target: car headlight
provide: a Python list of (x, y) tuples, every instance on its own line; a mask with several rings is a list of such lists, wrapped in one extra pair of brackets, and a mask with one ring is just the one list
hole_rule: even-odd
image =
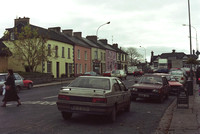
[(155, 89), (151, 92), (158, 93), (159, 93), (159, 90), (157, 89)]
[(132, 88), (131, 90), (136, 92), (137, 91), (139, 90), (136, 88)]

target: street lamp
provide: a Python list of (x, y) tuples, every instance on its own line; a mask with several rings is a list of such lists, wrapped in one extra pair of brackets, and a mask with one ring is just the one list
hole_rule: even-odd
[[(198, 37), (197, 39), (198, 35), (197, 37), (197, 31), (195, 27), (194, 26), (190, 26), (195, 30), (196, 34), (196, 51), (198, 51)], [(190, 25), (184, 24), (181, 25), (185, 26), (189, 26)], [(191, 38), (191, 37), (190, 36), (190, 38)]]
[(107, 24), (110, 24), (110, 21), (106, 23), (101, 25), (97, 28), (96, 35), (98, 39), (98, 32), (99, 28)]
[(143, 48), (145, 52), (145, 58), (144, 56), (145, 60), (145, 64), (146, 62), (146, 49), (144, 47), (140, 46), (140, 48)]

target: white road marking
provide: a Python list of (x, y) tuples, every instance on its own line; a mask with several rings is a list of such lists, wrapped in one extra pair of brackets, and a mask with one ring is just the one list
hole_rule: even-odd
[(57, 98), (58, 96), (57, 95), (55, 96), (44, 97), (43, 99), (48, 99), (53, 98)]

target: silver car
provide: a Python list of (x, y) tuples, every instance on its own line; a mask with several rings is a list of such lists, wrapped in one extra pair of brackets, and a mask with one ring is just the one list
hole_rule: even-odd
[(121, 80), (126, 79), (127, 75), (125, 71), (123, 70), (113, 70), (111, 74), (112, 77), (117, 77), (121, 79)]
[(67, 86), (62, 88), (59, 93), (58, 96), (57, 104), (58, 110), (60, 110), (64, 119), (68, 119), (72, 117), (72, 113), (82, 113), (100, 115), (108, 115), (111, 121), (114, 122), (116, 118), (116, 113), (121, 110), (129, 111), (130, 110), (131, 98), (131, 94), (129, 90), (124, 85), (121, 80), (115, 77), (114, 77), (92, 76), (80, 76)]
[[(24, 78), (17, 73), (14, 73), (15, 79), (15, 83), (17, 92), (19, 92), (24, 85), (23, 80)], [(7, 73), (0, 73), (0, 94), (2, 94), (2, 88), (5, 82), (7, 77)]]

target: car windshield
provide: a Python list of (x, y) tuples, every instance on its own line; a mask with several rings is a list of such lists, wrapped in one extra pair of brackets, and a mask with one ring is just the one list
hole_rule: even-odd
[(172, 75), (183, 75), (183, 72), (181, 71), (173, 71), (169, 73)]
[(118, 70), (113, 70), (112, 73), (115, 74), (119, 74), (121, 72)]
[(162, 77), (150, 76), (145, 76), (141, 77), (141, 78), (139, 82), (139, 83), (148, 84), (162, 84)]
[(73, 81), (73, 82), (69, 84), (69, 87), (76, 87), (89, 88), (102, 89), (106, 90), (110, 90), (110, 83), (109, 79), (103, 78), (86, 77), (85, 77), (78, 77), (78, 78)]

